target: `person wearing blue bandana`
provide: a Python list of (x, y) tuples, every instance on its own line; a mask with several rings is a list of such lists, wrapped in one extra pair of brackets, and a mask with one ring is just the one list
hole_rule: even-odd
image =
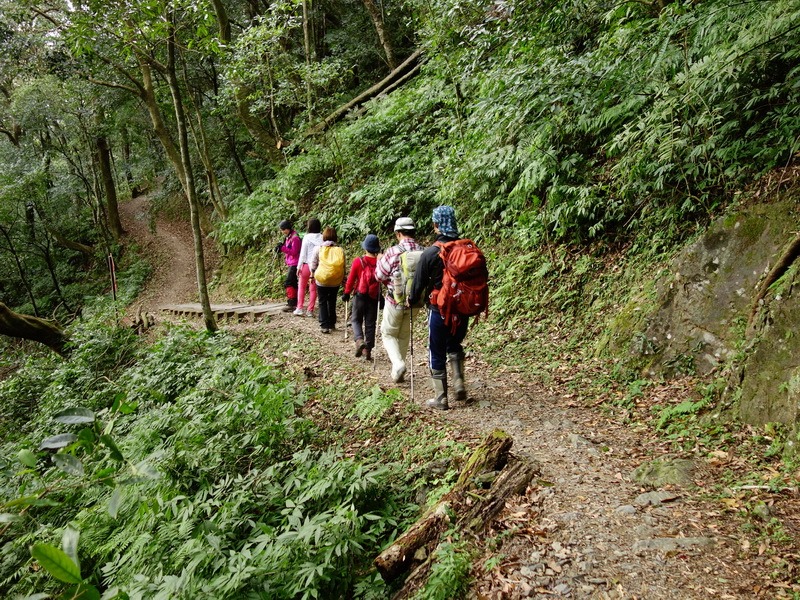
[[(409, 301), (413, 304), (423, 297), (427, 299), (429, 339), (429, 365), (434, 396), (425, 403), (427, 407), (445, 411), (449, 408), (448, 397), (447, 363), (451, 365), (454, 396), (456, 400), (467, 400), (467, 395), (464, 383), (464, 353), (462, 344), (467, 332), (468, 320), (463, 318), (454, 329), (446, 325), (436, 305), (430, 302), (431, 291), (441, 289), (444, 264), (439, 255), (439, 246), (431, 245), (424, 250), (417, 266)], [(460, 238), (455, 212), (452, 206), (444, 205), (433, 209), (432, 220), (437, 242), (446, 243)]]

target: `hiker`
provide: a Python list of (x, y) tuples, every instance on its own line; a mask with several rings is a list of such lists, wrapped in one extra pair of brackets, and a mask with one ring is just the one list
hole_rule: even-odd
[(322, 243), (314, 249), (309, 265), (315, 280), (319, 305), (319, 321), (322, 333), (327, 334), (335, 329), (336, 319), (336, 299), (339, 287), (344, 278), (344, 266), (345, 262), (343, 249), (337, 244), (338, 238), (335, 228), (325, 227), (322, 236)]
[(399, 383), (403, 381), (407, 370), (405, 359), (409, 344), (411, 319), (417, 315), (418, 309), (406, 308), (404, 295), (406, 282), (402, 267), (402, 254), (420, 253), (424, 248), (415, 241), (416, 229), (414, 221), (408, 217), (400, 217), (395, 221), (394, 232), (397, 243), (377, 258), (376, 279), (386, 286), (385, 304), (381, 326), (381, 335), (384, 347), (391, 363), (391, 377), (394, 382)]
[[(468, 317), (457, 315), (448, 315), (448, 323), (441, 313), (437, 301), (437, 296), (442, 288), (444, 269), (444, 263), (440, 255), (440, 245), (460, 239), (454, 208), (444, 205), (433, 209), (432, 220), (436, 238), (435, 244), (425, 249), (418, 263), (409, 300), (412, 303), (422, 298), (428, 298), (429, 364), (434, 397), (426, 402), (427, 407), (446, 411), (449, 407), (448, 400), (447, 361), (451, 364), (453, 389), (457, 400), (466, 400), (467, 396), (464, 383), (464, 354), (462, 344), (467, 332)], [(485, 288), (486, 276), (483, 282)]]
[[(311, 277), (311, 270), (309, 266), (309, 262), (316, 247), (322, 243), (321, 224), (317, 218), (312, 218), (307, 221), (306, 233), (302, 240), (302, 243), (298, 260), (298, 274), (299, 282), (297, 303), (297, 307), (292, 314), (299, 316), (313, 316), (317, 294), (317, 289), (315, 283)], [(306, 291), (308, 289), (308, 303), (306, 312), (304, 312), (304, 307)]]
[(277, 245), (275, 249), (276, 254), (283, 252), (285, 256), (285, 263), (288, 267), (288, 272), (284, 284), (287, 300), (287, 305), (281, 310), (284, 312), (293, 312), (297, 305), (297, 295), (298, 287), (297, 268), (298, 260), (301, 249), (301, 239), (288, 220), (282, 220), (279, 224), (279, 228), (284, 236), (284, 240)]
[(352, 316), (351, 320), (355, 346), (355, 355), (358, 359), (363, 356), (367, 361), (371, 360), (371, 353), (374, 346), (377, 314), (380, 298), (380, 285), (375, 277), (376, 258), (380, 251), (380, 244), (377, 236), (369, 233), (364, 239), (361, 245), (366, 254), (354, 259), (351, 266), (342, 297), (344, 302), (349, 302), (353, 295)]

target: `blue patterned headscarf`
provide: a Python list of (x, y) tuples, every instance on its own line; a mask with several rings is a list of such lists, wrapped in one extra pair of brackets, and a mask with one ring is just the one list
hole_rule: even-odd
[(454, 238), (459, 236), (455, 212), (452, 206), (447, 205), (443, 205), (434, 209), (432, 215), (432, 222), (437, 225), (440, 233), (445, 236)]

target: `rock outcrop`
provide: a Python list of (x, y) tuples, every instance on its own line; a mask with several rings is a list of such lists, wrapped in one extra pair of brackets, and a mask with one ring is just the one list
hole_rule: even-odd
[(796, 289), (798, 264), (792, 265), (769, 289), (769, 293), (759, 302), (752, 328), (748, 329), (748, 319), (761, 283), (791, 241), (795, 239), (800, 223), (797, 200), (784, 199), (778, 202), (743, 207), (713, 223), (703, 235), (684, 248), (643, 292), (621, 311), (615, 327), (615, 347), (625, 347), (636, 366), (649, 376), (692, 372), (704, 375), (726, 371), (731, 378), (729, 396), (738, 400), (735, 405), (739, 417), (752, 424), (779, 422), (797, 426), (800, 415), (800, 337), (796, 333), (800, 327), (800, 290)]

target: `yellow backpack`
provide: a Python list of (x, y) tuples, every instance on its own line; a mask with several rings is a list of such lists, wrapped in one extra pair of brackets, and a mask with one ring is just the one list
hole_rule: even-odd
[(339, 246), (321, 246), (319, 249), (319, 263), (314, 273), (314, 278), (319, 285), (329, 287), (335, 287), (340, 285), (344, 278), (345, 261), (343, 248)]

